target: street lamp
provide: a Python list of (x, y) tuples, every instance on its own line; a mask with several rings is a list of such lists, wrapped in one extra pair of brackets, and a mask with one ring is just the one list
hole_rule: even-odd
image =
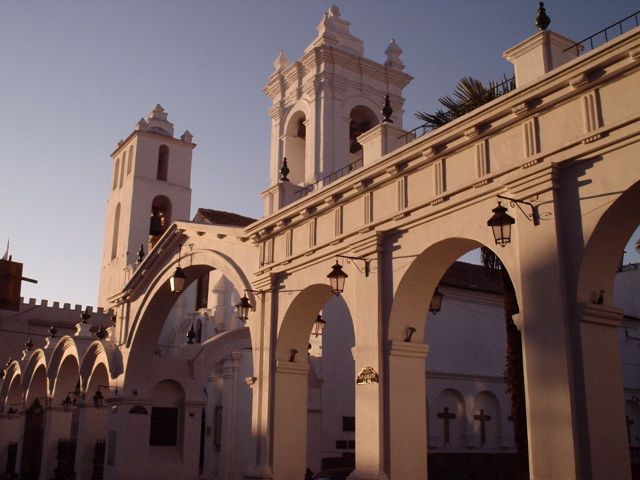
[(245, 292), (239, 303), (235, 305), (237, 312), (237, 317), (243, 324), (247, 321), (249, 312), (253, 307), (250, 302)]
[(331, 291), (338, 297), (344, 290), (344, 285), (345, 281), (348, 276), (343, 270), (341, 265), (336, 261), (336, 262), (331, 271), (326, 277), (330, 279)]
[(429, 312), (435, 315), (440, 311), (442, 306), (443, 296), (440, 292), (438, 287), (437, 287), (431, 299), (429, 307)]
[(501, 201), (498, 201), (498, 206), (492, 210), (494, 215), (487, 221), (487, 225), (492, 228), (494, 239), (496, 244), (502, 247), (506, 246), (511, 240), (511, 226), (515, 223), (515, 219), (507, 214), (507, 209), (501, 205)]
[(184, 272), (180, 266), (181, 254), (182, 245), (180, 245), (179, 249), (178, 264), (175, 271), (173, 275), (170, 279), (170, 286), (171, 292), (176, 293), (181, 293), (184, 289), (186, 282), (186, 276)]
[(314, 323), (313, 334), (316, 338), (319, 336), (323, 335), (323, 332), (326, 325), (326, 321), (324, 321), (321, 314), (318, 314), (318, 315)]

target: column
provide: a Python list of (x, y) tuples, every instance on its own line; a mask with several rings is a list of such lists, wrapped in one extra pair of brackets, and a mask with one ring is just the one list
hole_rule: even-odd
[(206, 422), (204, 453), (204, 461), (202, 477), (207, 478), (215, 478), (218, 472), (219, 460), (219, 453), (215, 444), (216, 412), (216, 407), (218, 400), (218, 384), (220, 377), (217, 373), (208, 375), (207, 391)]
[(273, 403), (275, 376), (275, 364), (274, 360), (277, 323), (277, 306), (276, 293), (270, 289), (270, 285), (263, 285), (255, 284), (254, 288), (266, 290), (256, 302), (256, 311), (252, 313), (246, 325), (250, 327), (253, 352), (254, 375), (251, 382), (253, 396), (252, 405), (252, 430), (254, 459), (250, 464), (244, 475), (245, 480), (264, 479), (272, 479)]
[(391, 341), (389, 351), (389, 439), (390, 461), (390, 478), (395, 479), (412, 478), (427, 479), (427, 425), (426, 402), (425, 362), (430, 346), (420, 343)]
[(93, 464), (95, 452), (95, 445), (98, 439), (106, 440), (107, 430), (108, 408), (102, 408), (98, 409), (94, 407), (91, 400), (85, 401), (80, 400), (74, 412), (69, 412), (68, 416), (77, 415), (77, 429), (76, 446), (75, 469), (77, 480), (91, 480), (93, 471)]
[(276, 380), (277, 396), (274, 405), (274, 428), (273, 479), (303, 479), (307, 465), (306, 459), (307, 429), (308, 374), (310, 367), (308, 362), (278, 361), (276, 368)]
[[(379, 258), (377, 248), (377, 237), (371, 237), (366, 252), (358, 251), (357, 255), (371, 259), (371, 270), (368, 276), (356, 271), (352, 276), (353, 284), (345, 286), (345, 294), (348, 298), (348, 305), (355, 309), (351, 313), (354, 321), (355, 339), (354, 355), (356, 376), (355, 403), (356, 430), (355, 434), (356, 448), (355, 458), (356, 468), (349, 477), (350, 480), (377, 480), (388, 479), (385, 469), (384, 381), (386, 382), (382, 352), (383, 339), (381, 271), (382, 263)], [(423, 374), (421, 383), (425, 384)]]
[(60, 407), (48, 407), (44, 419), (43, 443), (42, 458), (41, 456), (40, 480), (48, 480), (54, 477), (54, 470), (57, 465), (57, 457), (58, 441), (63, 438), (69, 439), (70, 435), (70, 430), (71, 416)]
[(622, 311), (608, 306), (592, 304), (583, 304), (580, 328), (581, 335), (582, 359), (586, 406), (591, 472), (593, 479), (607, 478), (625, 480), (631, 479), (629, 448), (627, 438), (625, 409), (618, 334), (623, 315)]
[(223, 383), (222, 392), (222, 440), (220, 462), (222, 468), (219, 470), (217, 478), (221, 480), (230, 480), (236, 478), (235, 466), (236, 454), (236, 444), (235, 440), (236, 436), (237, 394), (237, 368), (239, 353), (233, 352), (224, 361), (222, 376)]

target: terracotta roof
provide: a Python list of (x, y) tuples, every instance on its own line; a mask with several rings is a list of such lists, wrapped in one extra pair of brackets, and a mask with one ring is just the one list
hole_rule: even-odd
[(249, 225), (257, 220), (255, 219), (230, 212), (215, 210), (211, 209), (199, 208), (194, 218), (193, 222), (207, 223), (215, 225), (242, 227)]
[(486, 270), (484, 266), (461, 262), (454, 262), (441, 279), (441, 284), (446, 286), (467, 289), (502, 295), (502, 290), (497, 275), (493, 275)]

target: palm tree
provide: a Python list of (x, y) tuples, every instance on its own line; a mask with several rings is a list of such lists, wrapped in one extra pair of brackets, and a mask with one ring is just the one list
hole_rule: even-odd
[[(489, 249), (484, 246), (481, 250), (481, 261), (490, 275), (497, 275), (503, 292), (507, 346), (504, 376), (511, 402), (511, 418), (513, 422), (518, 461), (517, 460), (518, 479), (528, 479), (528, 449), (524, 384), (521, 335), (513, 320), (513, 315), (518, 312), (517, 300), (513, 285), (506, 269), (498, 257)], [(464, 77), (458, 83), (452, 95), (441, 97), (438, 102), (445, 108), (437, 110), (433, 113), (417, 112), (416, 116), (425, 122), (423, 126), (427, 129), (435, 129), (461, 116), (515, 88), (515, 81), (506, 77), (502, 83), (491, 82), (487, 88), (480, 80), (472, 77)], [(640, 239), (636, 247), (640, 250)]]

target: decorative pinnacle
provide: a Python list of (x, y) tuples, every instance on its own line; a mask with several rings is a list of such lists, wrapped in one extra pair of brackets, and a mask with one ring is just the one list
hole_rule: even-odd
[(393, 120), (390, 118), (393, 113), (393, 110), (391, 106), (390, 101), (389, 95), (385, 95), (385, 99), (383, 107), (381, 111), (383, 118), (382, 123), (393, 123)]
[(188, 340), (187, 339), (187, 344), (192, 344), (194, 343), (193, 339), (194, 340), (196, 336), (196, 334), (193, 323), (191, 326), (189, 330), (186, 335)]
[(141, 244), (140, 247), (140, 248), (137, 253), (137, 263), (141, 263), (145, 256), (144, 245), (145, 244)]
[(546, 13), (544, 6), (544, 2), (539, 2), (536, 19), (535, 20), (535, 24), (539, 31), (545, 31), (548, 27), (551, 21), (551, 20)]
[(104, 340), (107, 336), (107, 330), (101, 325), (100, 325), (98, 330), (95, 335), (99, 340)]
[(51, 338), (55, 338), (58, 330), (57, 329), (55, 326), (55, 325), (52, 324), (49, 329), (50, 337)]
[(290, 173), (290, 169), (288, 167), (287, 160), (284, 156), (282, 166), (280, 170), (280, 172), (281, 176), (280, 181), (285, 182), (289, 182), (288, 175)]
[(89, 308), (87, 307), (84, 312), (80, 315), (81, 321), (81, 323), (86, 324), (88, 319), (92, 316), (91, 315), (89, 312)]

